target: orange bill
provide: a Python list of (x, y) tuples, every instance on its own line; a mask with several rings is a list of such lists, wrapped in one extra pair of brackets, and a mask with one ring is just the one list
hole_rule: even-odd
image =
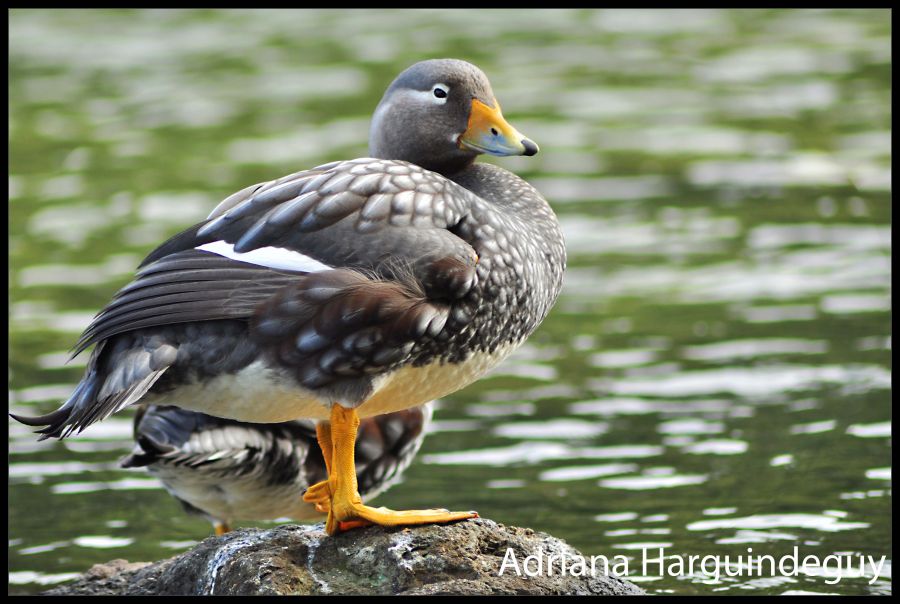
[(535, 155), (539, 149), (538, 145), (520, 133), (503, 118), (499, 104), (495, 99), (493, 108), (477, 99), (473, 99), (467, 129), (460, 137), (459, 141), (460, 145), (480, 153), (485, 153), (497, 156), (525, 155), (530, 156)]

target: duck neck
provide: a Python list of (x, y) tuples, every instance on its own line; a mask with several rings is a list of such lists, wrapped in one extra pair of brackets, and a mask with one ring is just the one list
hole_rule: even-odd
[(466, 156), (454, 156), (453, 158), (449, 158), (439, 163), (436, 162), (431, 165), (424, 163), (418, 164), (424, 168), (439, 173), (447, 178), (451, 180), (455, 180), (454, 176), (469, 171), (475, 163), (475, 156), (470, 157)]
[[(532, 189), (526, 182), (514, 174), (497, 165), (481, 162), (473, 162), (453, 174), (444, 174), (447, 178), (469, 190), (495, 207), (508, 209), (518, 214), (530, 214), (539, 209), (541, 215), (546, 214), (543, 210), (544, 206), (549, 207), (537, 191)], [(523, 191), (518, 191), (518, 194), (511, 194), (510, 188), (516, 186), (531, 189), (523, 195)]]

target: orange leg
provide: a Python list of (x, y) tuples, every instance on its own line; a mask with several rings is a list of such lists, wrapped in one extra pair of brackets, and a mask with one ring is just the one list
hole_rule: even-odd
[(214, 522), (213, 527), (214, 525), (214, 531), (216, 536), (221, 536), (231, 531), (231, 528), (227, 522)]
[[(308, 503), (313, 503), (317, 511), (328, 514), (331, 507), (332, 486), (330, 480), (326, 479), (309, 487), (303, 496), (303, 500)], [(328, 476), (331, 477), (332, 457), (332, 442), (331, 427), (328, 422), (319, 422), (316, 426), (317, 441), (322, 451)]]
[(330, 534), (371, 523), (383, 526), (397, 526), (442, 523), (478, 517), (477, 512), (450, 512), (444, 509), (436, 509), (397, 511), (382, 507), (376, 508), (364, 505), (359, 494), (354, 461), (355, 444), (359, 423), (359, 418), (354, 409), (347, 409), (334, 403), (331, 414), (331, 450), (332, 458), (328, 481), (331, 492), (331, 505), (326, 523), (326, 532)]
[[(315, 509), (324, 514), (329, 514), (331, 507), (331, 497), (333, 489), (332, 480), (327, 479), (309, 487), (303, 497), (303, 501), (315, 504)], [(322, 450), (327, 472), (330, 477), (332, 462), (332, 440), (329, 422), (320, 422), (316, 427), (318, 445)], [(347, 530), (371, 525), (371, 522), (364, 520), (339, 522), (339, 530)]]

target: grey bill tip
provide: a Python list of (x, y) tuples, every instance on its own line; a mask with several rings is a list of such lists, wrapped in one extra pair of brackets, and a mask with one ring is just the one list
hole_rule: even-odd
[(521, 142), (525, 148), (524, 156), (533, 156), (537, 154), (539, 150), (539, 146), (528, 138), (523, 138)]

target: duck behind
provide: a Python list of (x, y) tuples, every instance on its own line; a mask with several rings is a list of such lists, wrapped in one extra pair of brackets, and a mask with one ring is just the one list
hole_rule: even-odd
[[(301, 497), (309, 486), (328, 477), (325, 462), (316, 440), (315, 423), (309, 420), (298, 420), (277, 424), (252, 424), (214, 417), (172, 406), (142, 406), (134, 420), (135, 447), (119, 464), (125, 468), (145, 467), (149, 473), (159, 478), (165, 488), (189, 514), (203, 516), (212, 523), (217, 536), (228, 532), (234, 520), (269, 520), (288, 517), (297, 520), (319, 520), (329, 509), (316, 510), (316, 504), (304, 502)], [(366, 419), (361, 423), (355, 449), (355, 461), (360, 493), (373, 498), (397, 483), (421, 447), (432, 416), (432, 404)]]

